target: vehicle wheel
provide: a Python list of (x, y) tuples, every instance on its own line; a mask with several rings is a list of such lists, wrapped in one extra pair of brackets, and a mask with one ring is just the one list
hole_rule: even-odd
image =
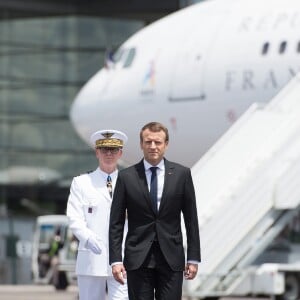
[(57, 281), (55, 282), (54, 283), (55, 288), (58, 290), (65, 290), (68, 286), (68, 282), (67, 277), (65, 272), (61, 271), (59, 271)]
[(285, 291), (281, 298), (283, 300), (298, 300), (298, 298), (300, 290), (299, 281), (298, 277), (294, 274), (286, 274), (285, 281)]

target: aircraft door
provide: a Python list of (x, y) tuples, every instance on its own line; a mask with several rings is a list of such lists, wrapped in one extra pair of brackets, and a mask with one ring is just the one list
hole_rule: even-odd
[[(223, 18), (219, 18), (212, 16), (208, 18), (203, 15), (199, 18), (187, 28), (183, 28), (180, 36), (183, 37), (179, 39), (173, 63), (173, 69), (170, 88), (169, 101), (200, 101), (205, 100), (207, 96), (205, 89), (204, 79), (203, 75), (206, 69), (210, 51), (217, 36), (219, 25)], [(204, 29), (201, 31), (194, 29), (200, 26)]]
[(203, 59), (204, 61), (203, 53), (196, 44), (196, 41), (189, 41), (180, 49), (179, 49), (176, 55), (176, 61), (174, 65), (174, 72), (172, 72), (169, 101), (181, 101), (192, 100), (197, 101), (205, 99), (205, 94), (203, 90)]

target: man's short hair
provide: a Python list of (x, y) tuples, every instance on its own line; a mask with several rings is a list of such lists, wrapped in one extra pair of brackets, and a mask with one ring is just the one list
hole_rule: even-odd
[(169, 136), (168, 129), (162, 124), (158, 122), (150, 122), (143, 126), (140, 132), (140, 142), (144, 141), (143, 140), (143, 136), (142, 135), (145, 130), (148, 129), (153, 132), (157, 132), (162, 131), (165, 133), (165, 142), (168, 142), (169, 140)]

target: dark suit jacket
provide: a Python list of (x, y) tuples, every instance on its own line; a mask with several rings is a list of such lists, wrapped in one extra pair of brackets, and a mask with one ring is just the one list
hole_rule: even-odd
[(185, 266), (185, 259), (181, 228), (181, 213), (183, 213), (185, 223), (187, 239), (187, 260), (191, 260), (200, 261), (200, 243), (195, 195), (190, 169), (165, 159), (165, 175), (164, 186), (159, 210), (157, 214), (153, 210), (147, 184), (143, 160), (137, 164), (119, 172), (111, 209), (109, 236), (109, 251), (110, 263), (122, 261), (122, 243), (124, 222), (127, 209), (128, 219), (128, 231), (125, 244), (124, 267), (128, 270), (133, 270), (137, 269), (142, 265), (155, 238), (158, 240), (162, 252), (170, 267), (175, 271), (183, 271)]

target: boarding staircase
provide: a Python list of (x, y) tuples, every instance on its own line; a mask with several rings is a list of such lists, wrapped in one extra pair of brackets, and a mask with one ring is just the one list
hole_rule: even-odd
[(300, 204), (300, 75), (298, 74), (273, 100), (266, 105), (253, 104), (245, 113), (195, 165), (192, 170), (197, 200), (200, 231), (202, 260), (196, 279), (185, 283), (184, 290), (187, 295), (201, 297), (231, 294), (235, 290), (246, 275), (245, 270), (253, 261), (271, 242), (291, 220)]

